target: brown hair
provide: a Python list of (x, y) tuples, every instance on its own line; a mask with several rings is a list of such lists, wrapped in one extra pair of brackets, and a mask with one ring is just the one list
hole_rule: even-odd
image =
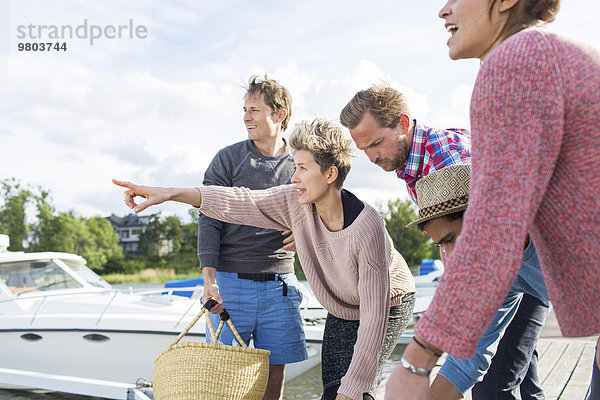
[(249, 81), (245, 98), (262, 95), (266, 105), (270, 106), (273, 111), (273, 114), (282, 109), (286, 111), (286, 116), (280, 125), (285, 132), (292, 114), (292, 100), (289, 91), (275, 80), (269, 79), (266, 74), (262, 79), (257, 76), (252, 76)]
[(289, 138), (289, 143), (292, 149), (296, 151), (301, 150), (306, 150), (313, 154), (315, 161), (320, 167), (322, 173), (332, 166), (336, 167), (338, 171), (338, 176), (336, 182), (336, 188), (341, 189), (346, 178), (351, 168), (355, 155), (351, 139), (346, 136), (340, 127), (329, 121), (321, 118), (317, 118), (310, 123), (303, 121), (296, 125)]
[[(510, 10), (510, 14), (499, 37), (503, 40), (516, 33), (529, 27), (542, 23), (552, 22), (555, 18), (560, 8), (561, 0), (521, 0)], [(489, 14), (491, 18), (493, 8), (498, 0), (491, 0), (490, 5)]]
[(405, 98), (402, 93), (388, 86), (382, 85), (374, 85), (369, 88), (358, 92), (342, 110), (340, 116), (340, 121), (343, 126), (351, 130), (358, 125), (367, 111), (371, 112), (376, 121), (383, 127), (395, 128), (402, 114), (409, 114), (408, 106)]

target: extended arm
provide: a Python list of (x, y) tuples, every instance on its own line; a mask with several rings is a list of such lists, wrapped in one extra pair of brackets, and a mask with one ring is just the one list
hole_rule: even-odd
[[(125, 193), (125, 204), (137, 213), (142, 211), (151, 206), (160, 204), (166, 201), (174, 201), (198, 207), (202, 213), (219, 220), (230, 223), (282, 230), (290, 230), (292, 217), (299, 207), (297, 200), (294, 196), (295, 192), (291, 185), (285, 185), (263, 190), (257, 190), (253, 191), (246, 188), (209, 186), (202, 189), (198, 188), (170, 188), (143, 186), (128, 182), (113, 179), (113, 183), (128, 189)], [(138, 205), (135, 200), (136, 196), (147, 199)]]
[[(171, 188), (143, 186), (129, 182), (112, 179), (112, 182), (117, 185), (129, 189), (124, 192), (124, 203), (135, 212), (138, 213), (151, 206), (160, 204), (166, 201), (173, 201), (190, 205), (199, 208), (202, 204), (202, 196), (199, 188)], [(147, 199), (138, 204), (134, 198), (141, 197)]]

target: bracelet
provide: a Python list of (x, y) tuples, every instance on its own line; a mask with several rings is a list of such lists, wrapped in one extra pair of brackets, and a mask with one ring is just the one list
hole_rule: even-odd
[(414, 366), (413, 364), (408, 361), (402, 356), (400, 360), (400, 365), (407, 370), (412, 373), (421, 376), (425, 377), (429, 377), (432, 371), (427, 369)]
[(418, 344), (421, 348), (433, 355), (439, 358), (440, 356), (441, 358), (442, 354), (441, 352), (437, 352), (431, 348), (426, 346), (422, 343), (419, 341), (413, 336), (412, 340)]

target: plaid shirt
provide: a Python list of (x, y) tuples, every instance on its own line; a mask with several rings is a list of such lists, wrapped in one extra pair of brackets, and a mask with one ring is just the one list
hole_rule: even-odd
[(462, 164), (471, 164), (470, 151), (470, 134), (467, 130), (461, 129), (449, 129), (445, 130), (430, 128), (417, 124), (415, 119), (414, 131), (411, 150), (405, 168), (396, 170), (397, 176), (406, 182), (408, 191), (413, 201), (417, 201), (415, 186), (417, 181), (431, 172), (449, 165)]

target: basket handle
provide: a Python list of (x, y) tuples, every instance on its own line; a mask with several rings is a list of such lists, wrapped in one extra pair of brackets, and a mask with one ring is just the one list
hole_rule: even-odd
[(189, 331), (196, 323), (204, 313), (209, 311), (207, 309), (203, 307), (201, 310), (194, 318), (184, 330), (179, 334), (175, 340), (171, 345), (171, 346), (177, 344)]
[(225, 321), (227, 321), (238, 342), (242, 347), (247, 348), (247, 346), (235, 328), (230, 318), (229, 313), (225, 310), (220, 314), (221, 321), (215, 334), (211, 320), (209, 316), (209, 311), (218, 303), (213, 299), (209, 299), (203, 306), (201, 311), (197, 315), (184, 330), (180, 333), (172, 344), (173, 345), (177, 344), (189, 331), (196, 323), (200, 319), (202, 315), (206, 314), (206, 322), (210, 332), (213, 344), (216, 346), (217, 340), (222, 330)]
[[(240, 346), (247, 348), (246, 344), (237, 331), (232, 322), (229, 313), (224, 309), (220, 316), (221, 320), (216, 333), (213, 330), (212, 324), (207, 311), (206, 318), (207, 324), (211, 333), (212, 341), (216, 347), (217, 340), (222, 330), (225, 320), (228, 324)], [(210, 311), (217, 303), (214, 299), (209, 299), (203, 307)]]

